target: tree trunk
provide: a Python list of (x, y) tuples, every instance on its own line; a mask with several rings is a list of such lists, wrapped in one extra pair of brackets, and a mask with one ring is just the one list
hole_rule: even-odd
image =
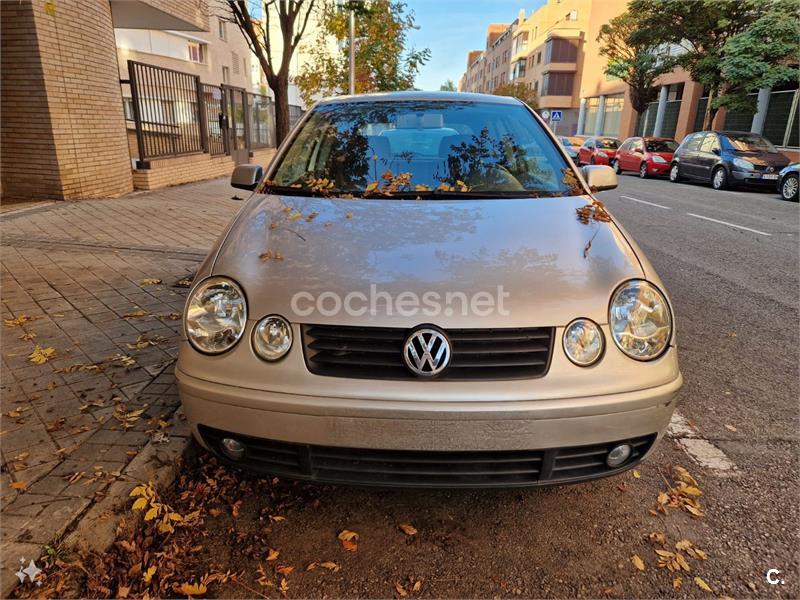
[(710, 89), (705, 110), (702, 129), (705, 131), (708, 131), (712, 129), (713, 121), (718, 109), (712, 107), (712, 102), (715, 96), (713, 89)]
[(279, 146), (289, 133), (289, 106), (288, 91), (289, 85), (287, 76), (281, 77), (280, 75), (270, 82), (270, 86), (275, 96), (275, 121), (276, 145)]

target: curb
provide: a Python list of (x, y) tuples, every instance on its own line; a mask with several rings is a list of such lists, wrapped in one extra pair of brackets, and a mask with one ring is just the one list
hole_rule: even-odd
[[(161, 443), (148, 442), (123, 470), (122, 476), (104, 489), (105, 497), (89, 505), (87, 509), (69, 524), (64, 535), (51, 545), (71, 550), (79, 549), (103, 553), (114, 543), (118, 526), (124, 521), (134, 524), (143, 519), (143, 512), (128, 512), (129, 493), (136, 485), (151, 482), (158, 489), (164, 489), (174, 482), (181, 466), (194, 448), (191, 431), (187, 422), (182, 419), (182, 409), (177, 409), (172, 417), (174, 425), (169, 432), (169, 442)], [(20, 583), (14, 572), (18, 567), (18, 557), (10, 555), (14, 548), (6, 547), (3, 552), (0, 576), (0, 598), (10, 598), (13, 591)], [(40, 557), (42, 546), (38, 544), (16, 544), (18, 550), (24, 552), (27, 560)]]

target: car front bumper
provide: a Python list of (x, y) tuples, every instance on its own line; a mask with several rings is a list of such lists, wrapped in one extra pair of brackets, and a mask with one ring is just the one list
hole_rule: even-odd
[(670, 163), (648, 163), (647, 170), (648, 168), (648, 174), (655, 176), (667, 176), (669, 172), (670, 168)]
[[(473, 487), (567, 483), (612, 475), (638, 464), (662, 436), (670, 420), (682, 382), (681, 376), (664, 385), (622, 393), (552, 400), (456, 402), (415, 402), (337, 398), (268, 392), (209, 382), (176, 370), (183, 407), (196, 438), (205, 447), (220, 455), (219, 439), (231, 436), (243, 442), (247, 450), (241, 466), (293, 478), (343, 483), (437, 487)], [(635, 451), (630, 460), (616, 469), (605, 466), (605, 457), (610, 449), (620, 443), (632, 443)], [(468, 470), (465, 475), (454, 464)], [(425, 465), (421, 472), (414, 466)]]
[(776, 173), (772, 174), (763, 174), (760, 172), (748, 172), (733, 170), (731, 172), (734, 183), (748, 185), (769, 187), (776, 186), (780, 180), (780, 176)]

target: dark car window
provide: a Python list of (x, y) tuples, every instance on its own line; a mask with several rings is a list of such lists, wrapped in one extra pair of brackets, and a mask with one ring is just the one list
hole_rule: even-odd
[(619, 145), (619, 141), (615, 139), (609, 138), (602, 138), (597, 140), (598, 146), (607, 149), (617, 149)]
[(565, 136), (560, 138), (562, 143), (566, 146), (581, 146), (583, 143), (583, 138), (575, 137), (569, 137)]
[(710, 153), (714, 151), (714, 149), (719, 149), (720, 145), (716, 134), (712, 133), (707, 133), (703, 139), (700, 146), (700, 151), (706, 153)]
[(757, 134), (740, 134), (736, 135), (729, 135), (723, 136), (725, 140), (734, 150), (748, 152), (769, 152), (773, 153), (778, 151), (774, 145), (767, 139)]
[(685, 140), (683, 144), (684, 150), (689, 151), (698, 151), (700, 147), (700, 144), (704, 136), (703, 134), (695, 133), (697, 134), (692, 134)]
[(648, 152), (659, 152), (670, 153), (674, 152), (678, 148), (678, 144), (673, 141), (669, 140), (648, 140), (646, 144), (646, 148)]
[(588, 149), (593, 149), (594, 147), (594, 139), (589, 138), (591, 139), (586, 140), (583, 145), (585, 147)]
[(538, 196), (556, 196), (580, 193), (571, 177), (564, 177), (568, 166), (555, 145), (525, 106), (468, 101), (398, 100), (394, 101), (329, 103), (316, 107), (292, 142), (265, 189), (278, 187), (303, 193), (330, 193), (360, 195), (423, 195), (434, 192), (472, 192), (487, 195), (520, 192)]

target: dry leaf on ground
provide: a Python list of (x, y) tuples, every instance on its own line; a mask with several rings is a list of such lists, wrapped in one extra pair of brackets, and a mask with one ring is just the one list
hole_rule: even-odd
[(51, 347), (43, 348), (37, 344), (33, 352), (29, 356), (29, 361), (38, 364), (45, 364), (49, 360), (55, 357), (56, 353), (55, 349)]
[(417, 529), (410, 524), (405, 523), (398, 525), (399, 529), (403, 531), (406, 535), (410, 536), (414, 536), (418, 533)]
[(358, 547), (357, 543), (360, 536), (356, 532), (345, 529), (338, 534), (338, 538), (344, 550), (351, 552), (355, 552)]
[(694, 577), (694, 583), (701, 589), (709, 593), (714, 593), (713, 590), (703, 579), (698, 576)]
[(637, 570), (641, 571), (645, 571), (645, 564), (643, 560), (638, 555), (634, 554), (631, 558), (631, 561)]

